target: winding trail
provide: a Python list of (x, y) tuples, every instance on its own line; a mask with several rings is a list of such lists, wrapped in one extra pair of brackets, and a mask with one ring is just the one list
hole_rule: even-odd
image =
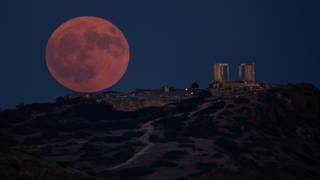
[(109, 171), (117, 169), (122, 167), (128, 165), (134, 161), (139, 157), (143, 155), (148, 150), (153, 146), (153, 144), (149, 139), (150, 135), (153, 133), (154, 129), (155, 128), (151, 125), (152, 123), (160, 120), (160, 118), (157, 118), (142, 125), (141, 128), (142, 130), (146, 131), (143, 136), (137, 139), (147, 145), (142, 149), (133, 155), (131, 158), (124, 162), (112, 167), (108, 168)]
[[(152, 126), (152, 122), (153, 123), (160, 120), (162, 118), (157, 118), (155, 119), (150, 121), (142, 125), (141, 128), (144, 132), (145, 131), (144, 135), (137, 139), (142, 142), (147, 145), (146, 146), (136, 153), (129, 159), (124, 162), (114, 166), (107, 168), (107, 170), (111, 171), (125, 166), (128, 165), (134, 161), (138, 158), (143, 155), (152, 147), (154, 143), (150, 142), (150, 138), (149, 140), (150, 135), (154, 132), (154, 127)], [(206, 103), (199, 107), (188, 115), (189, 119), (196, 113), (202, 110), (207, 108), (210, 104), (211, 103)]]

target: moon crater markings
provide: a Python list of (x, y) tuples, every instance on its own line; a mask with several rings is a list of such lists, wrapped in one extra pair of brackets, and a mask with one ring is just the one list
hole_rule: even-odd
[(117, 35), (117, 31), (113, 26), (109, 26), (109, 29), (111, 33), (115, 35), (116, 33)]
[(128, 43), (121, 31), (113, 24), (103, 19), (95, 17), (79, 17), (70, 20), (58, 27), (51, 36), (48, 41), (46, 49), (46, 60), (49, 71), (54, 78), (62, 85), (72, 90), (80, 92), (96, 92), (112, 86), (121, 79), (125, 72), (129, 62), (129, 48)]
[(102, 49), (109, 49), (110, 43), (112, 43), (112, 39), (111, 37), (107, 35), (104, 35), (100, 37), (97, 41), (97, 46)]
[(80, 42), (76, 42), (80, 40), (79, 39), (76, 34), (72, 33), (66, 33), (68, 34), (63, 35), (60, 40), (59, 45), (60, 48), (59, 53), (60, 56), (68, 56), (73, 54), (74, 53), (79, 50), (80, 46)]

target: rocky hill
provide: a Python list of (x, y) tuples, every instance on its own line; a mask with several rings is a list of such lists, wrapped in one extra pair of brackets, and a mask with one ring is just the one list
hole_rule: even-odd
[(0, 178), (3, 180), (11, 179), (18, 180), (31, 180), (36, 179), (57, 180), (55, 179), (64, 180), (76, 179), (79, 180), (99, 180), (103, 179), (92, 176), (90, 176), (83, 172), (67, 167), (63, 167), (35, 156), (17, 151), (8, 149), (2, 146), (0, 148)]
[(16, 109), (0, 111), (0, 139), (1, 149), (7, 149), (0, 152), (0, 179), (18, 179), (17, 174), (28, 174), (28, 179), (38, 179), (43, 172), (48, 172), (45, 179), (59, 179), (69, 176), (65, 179), (92, 179), (96, 178), (109, 179), (150, 179), (154, 180), (173, 179), (284, 179), (320, 179), (320, 90), (309, 84), (299, 84), (295, 85), (284, 85), (265, 88), (258, 91), (248, 90), (243, 91), (231, 90), (182, 90), (174, 89), (137, 91), (126, 94), (114, 92), (86, 95), (70, 95), (58, 98), (55, 102), (38, 104), (18, 105)]

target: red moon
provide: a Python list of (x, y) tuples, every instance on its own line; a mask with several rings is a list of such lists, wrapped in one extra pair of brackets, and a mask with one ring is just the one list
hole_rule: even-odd
[(127, 41), (120, 29), (110, 22), (104, 19), (96, 17), (85, 16), (71, 19), (58, 27), (52, 34), (47, 42), (46, 51), (46, 64), (51, 75), (62, 85), (76, 92), (97, 92), (110, 87), (119, 81), (126, 71), (129, 61), (129, 46)]

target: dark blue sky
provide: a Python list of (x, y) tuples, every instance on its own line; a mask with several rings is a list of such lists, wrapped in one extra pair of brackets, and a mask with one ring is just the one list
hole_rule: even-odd
[(70, 91), (57, 83), (50, 75), (45, 64), (45, 45), (51, 33), (62, 23), (71, 18), (79, 16), (98, 16), (109, 20), (118, 26), (123, 32), (127, 38), (130, 46), (131, 58), (127, 72), (120, 82), (111, 90), (127, 91), (139, 88), (150, 88), (159, 87), (166, 84), (181, 87), (189, 86), (193, 81), (197, 81), (201, 87), (206, 87), (212, 78), (212, 65), (217, 62), (227, 62), (231, 64), (232, 78), (236, 78), (236, 66), (242, 62), (256, 62), (256, 80), (263, 82), (285, 83), (290, 82), (310, 82), (318, 86), (320, 85), (320, 13), (318, 0), (290, 0), (286, 1), (276, 0), (183, 0), (163, 0), (159, 1), (141, 0), (80, 0), (26, 1), (6, 0), (1, 2), (1, 15), (2, 19), (1, 32), (1, 47), (0, 76), (1, 80), (0, 99), (0, 108), (11, 107), (18, 103), (41, 102), (51, 100)]

